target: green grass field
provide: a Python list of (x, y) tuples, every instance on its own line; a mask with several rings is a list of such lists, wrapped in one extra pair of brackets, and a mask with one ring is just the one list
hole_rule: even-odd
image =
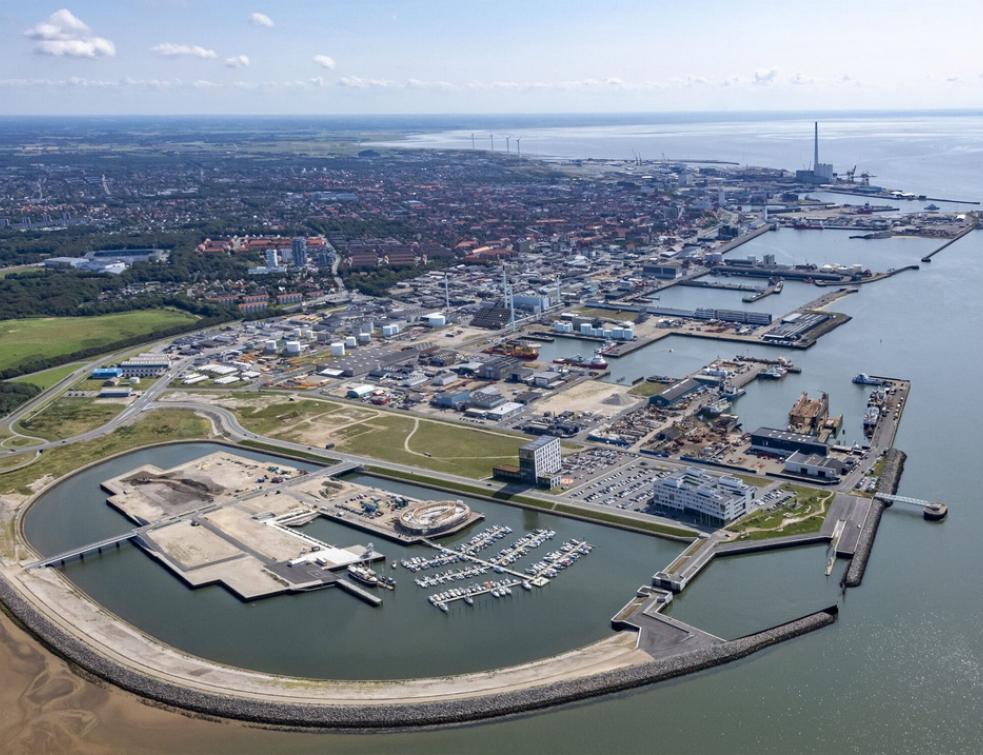
[(125, 405), (121, 403), (100, 402), (94, 399), (80, 398), (62, 398), (51, 403), (39, 413), (20, 422), (17, 429), (25, 434), (52, 440), (64, 439), (101, 426), (112, 419), (124, 409)]
[(52, 358), (87, 349), (100, 349), (130, 338), (146, 336), (150, 338), (155, 333), (164, 329), (195, 322), (197, 317), (175, 309), (151, 309), (88, 317), (35, 318), (0, 321), (0, 369), (13, 368), (33, 358)]
[(380, 416), (343, 429), (339, 434), (338, 449), (346, 452), (478, 479), (490, 476), (495, 465), (517, 464), (518, 449), (528, 438), (495, 434), (452, 424), (421, 420), (414, 431), (414, 418), (380, 414)]
[(489, 432), (449, 423), (403, 416), (371, 408), (330, 401), (306, 399), (291, 401), (285, 399), (259, 409), (241, 407), (234, 409), (243, 426), (256, 433), (286, 440), (311, 444), (310, 432), (318, 430), (330, 431), (337, 448), (342, 451), (398, 463), (475, 478), (490, 477), (494, 465), (517, 464), (518, 447), (529, 439), (517, 434)]

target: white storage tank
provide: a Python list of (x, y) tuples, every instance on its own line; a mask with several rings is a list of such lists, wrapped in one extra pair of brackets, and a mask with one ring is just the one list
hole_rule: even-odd
[(346, 348), (354, 348), (357, 344), (357, 339), (353, 336), (346, 336), (344, 342)]
[(345, 342), (338, 341), (330, 344), (330, 354), (333, 356), (344, 356), (346, 352)]
[(285, 342), (285, 350), (286, 354), (291, 355), (300, 355), (302, 347), (300, 342), (295, 340), (290, 340)]
[(397, 335), (399, 332), (399, 326), (395, 324), (390, 324), (382, 326), (382, 335), (385, 337), (391, 337)]
[(357, 337), (358, 343), (363, 345), (369, 343), (371, 339), (371, 333), (359, 333)]
[(265, 341), (264, 346), (264, 353), (269, 354), (275, 354), (277, 351), (277, 341), (274, 339), (270, 339)]

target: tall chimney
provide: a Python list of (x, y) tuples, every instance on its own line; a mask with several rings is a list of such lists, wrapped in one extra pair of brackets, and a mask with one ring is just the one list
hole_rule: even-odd
[(814, 164), (813, 168), (814, 172), (818, 171), (819, 161), (818, 127), (818, 120), (814, 124)]

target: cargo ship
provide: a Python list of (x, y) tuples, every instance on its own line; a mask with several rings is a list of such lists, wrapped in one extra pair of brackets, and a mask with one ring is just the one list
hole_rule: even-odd
[(534, 360), (538, 358), (539, 354), (539, 346), (535, 344), (526, 343), (518, 341), (505, 341), (505, 342), (497, 344), (484, 350), (484, 353), (504, 355), (524, 360)]

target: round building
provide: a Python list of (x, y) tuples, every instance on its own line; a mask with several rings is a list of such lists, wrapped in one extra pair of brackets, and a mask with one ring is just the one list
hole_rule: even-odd
[(432, 501), (422, 502), (413, 505), (399, 515), (398, 522), (398, 529), (410, 534), (428, 536), (442, 533), (459, 526), (468, 520), (472, 511), (461, 499), (451, 501)]

